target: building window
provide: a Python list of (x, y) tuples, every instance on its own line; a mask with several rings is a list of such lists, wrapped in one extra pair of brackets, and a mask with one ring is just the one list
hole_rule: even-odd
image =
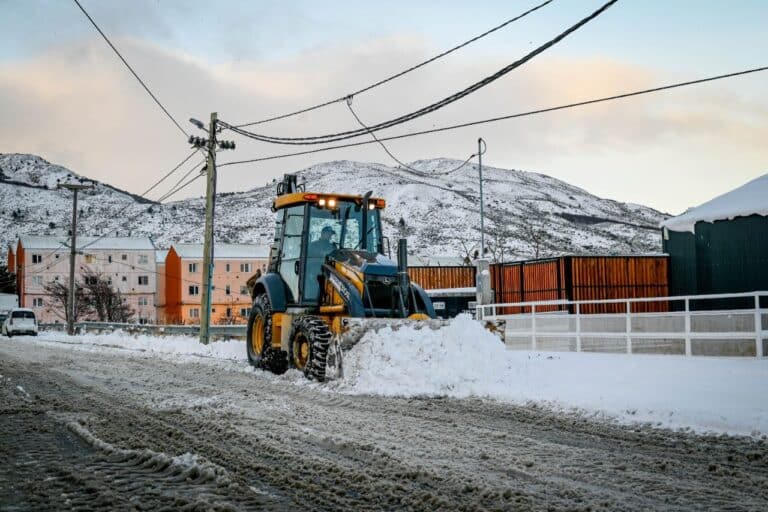
[(246, 318), (244, 317), (248, 317), (250, 313), (250, 308), (240, 308), (240, 316)]
[(96, 259), (94, 255), (90, 254), (86, 254), (88, 255), (85, 255), (85, 263), (87, 264), (91, 264), (95, 263)]
[(262, 264), (262, 272), (266, 273), (267, 266), (266, 264)]
[(140, 254), (138, 257), (138, 264), (148, 264), (148, 255), (144, 254)]
[(144, 325), (149, 324), (149, 319), (145, 318), (139, 317), (139, 324)]
[(138, 276), (138, 284), (141, 285), (148, 285), (148, 276)]
[(226, 308), (226, 316), (227, 318), (231, 318), (232, 314), (232, 308)]
[(112, 255), (108, 255), (108, 263), (112, 263), (113, 262)]
[(95, 276), (86, 276), (84, 279), (84, 281), (86, 285), (90, 285), (92, 286), (97, 284), (98, 278)]
[(240, 294), (243, 295), (248, 295), (248, 289), (246, 285), (241, 285), (240, 290)]
[(251, 264), (249, 263), (241, 263), (240, 266), (240, 271), (246, 273), (252, 272), (251, 271)]
[(226, 272), (230, 272), (230, 268), (231, 268), (229, 263), (228, 262), (225, 266), (225, 268)]
[(188, 268), (190, 273), (197, 273), (198, 264), (196, 263), (189, 263)]
[(122, 282), (127, 282), (127, 276), (122, 276)]
[(33, 307), (43, 307), (44, 305), (43, 298), (33, 298)]
[(199, 286), (197, 285), (190, 285), (188, 289), (189, 293), (189, 295), (194, 296), (199, 295)]
[(127, 259), (127, 254), (122, 254), (121, 256), (121, 260), (123, 261), (127, 261), (128, 257)]
[(42, 263), (42, 255), (38, 254), (32, 254), (32, 262), (33, 264), (37, 264)]
[(189, 312), (191, 318), (199, 318), (199, 308), (191, 308)]
[(42, 286), (43, 284), (43, 277), (41, 276), (33, 276), (32, 279), (32, 284), (36, 286)]
[(138, 306), (148, 306), (148, 298), (146, 297), (140, 296), (138, 299)]
[(225, 288), (225, 293), (226, 295), (230, 295), (231, 293), (231, 289), (230, 285), (226, 285)]

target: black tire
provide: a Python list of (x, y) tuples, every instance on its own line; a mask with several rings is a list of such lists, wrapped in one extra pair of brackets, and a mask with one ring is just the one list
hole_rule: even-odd
[[(326, 371), (328, 351), (332, 339), (332, 335), (328, 326), (321, 318), (310, 315), (302, 315), (295, 318), (293, 322), (291, 331), (290, 360), (292, 365), (304, 373), (307, 378), (323, 382), (326, 377)], [(298, 357), (301, 352), (301, 347), (305, 342), (309, 353), (305, 352), (303, 357)], [(299, 360), (304, 362), (303, 368)]]
[[(254, 366), (278, 374), (284, 373), (288, 368), (287, 356), (285, 352), (271, 347), (272, 331), (272, 307), (266, 294), (260, 294), (255, 299), (248, 319), (246, 345), (249, 362)], [(255, 339), (261, 339), (260, 348), (258, 343), (254, 343)]]

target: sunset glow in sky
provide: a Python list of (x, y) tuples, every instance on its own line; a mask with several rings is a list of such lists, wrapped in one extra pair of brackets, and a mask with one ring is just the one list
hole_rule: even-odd
[[(234, 1), (215, 2), (162, 0), (80, 0), (84, 6), (187, 132), (204, 135), (186, 121), (190, 116), (206, 121), (212, 111), (233, 124), (280, 114), (343, 95), (424, 60), (540, 3), (536, 1), (394, 1), (390, 2)], [(403, 161), (449, 156), (463, 161), (474, 149), (480, 135), (489, 143), (484, 164), (551, 174), (603, 197), (644, 204), (674, 215), (768, 172), (768, 71), (742, 77), (637, 98), (391, 142), (387, 147)], [(73, 2), (62, 0), (0, 0), (0, 152), (34, 153), (89, 177), (138, 193), (190, 153), (186, 141), (123, 66)], [(547, 52), (484, 89), (434, 114), (383, 132), (382, 136), (508, 114), (768, 65), (768, 3), (759, 0), (647, 2), (624, 0)], [(387, 120), (447, 96), (512, 62), (601, 6), (601, 0), (555, 0), (550, 5), (454, 54), (398, 80), (355, 98), (356, 112), (368, 123)], [(220, 170), (219, 191), (245, 190), (315, 163), (333, 160), (356, 160), (395, 165), (377, 144)], [(342, 102), (325, 109), (259, 127), (261, 132), (281, 136), (315, 135), (359, 127)], [(230, 133), (239, 148), (220, 154), (220, 162), (291, 152), (297, 149), (253, 142)], [(176, 198), (202, 194), (201, 181)]]

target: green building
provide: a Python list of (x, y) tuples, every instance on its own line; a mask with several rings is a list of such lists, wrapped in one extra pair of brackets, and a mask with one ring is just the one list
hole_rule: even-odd
[[(669, 295), (689, 295), (768, 291), (768, 173), (740, 187), (662, 223), (663, 251), (670, 255), (669, 268)], [(722, 301), (718, 306), (741, 307), (754, 307), (747, 301)]]

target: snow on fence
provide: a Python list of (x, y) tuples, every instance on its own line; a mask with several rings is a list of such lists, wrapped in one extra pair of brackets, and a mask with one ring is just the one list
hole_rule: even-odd
[[(768, 292), (749, 293), (575, 301), (561, 300), (477, 305), (477, 316), (485, 321), (505, 321), (505, 341), (509, 349), (556, 351), (650, 353), (663, 354), (765, 357), (768, 353)], [(646, 312), (648, 303), (662, 303), (656, 312)], [(624, 311), (621, 313), (584, 313), (594, 311)], [(520, 311), (516, 314), (507, 314), (511, 311)]]

